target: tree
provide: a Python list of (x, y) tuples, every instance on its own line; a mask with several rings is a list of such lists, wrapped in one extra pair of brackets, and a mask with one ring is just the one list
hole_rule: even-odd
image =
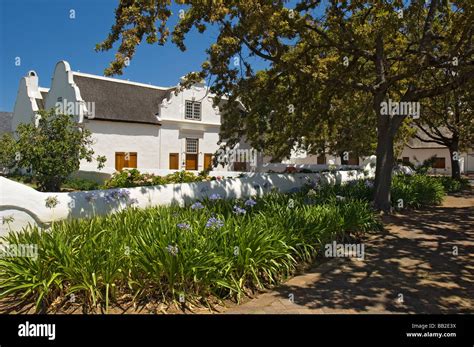
[(0, 139), (0, 168), (8, 170), (16, 165), (16, 159), (17, 148), (15, 139), (11, 133), (4, 133)]
[[(385, 113), (382, 105), (392, 99), (399, 103), (413, 103), (454, 90), (474, 77), (473, 48), (473, 3), (468, 1), (443, 2), (439, 0), (405, 2), (400, 0), (360, 1), (331, 1), (325, 6), (318, 0), (297, 2), (293, 8), (286, 8), (287, 1), (177, 1), (186, 6), (172, 32), (172, 40), (180, 49), (185, 50), (185, 37), (195, 27), (201, 34), (210, 27), (220, 30), (216, 40), (207, 50), (208, 58), (202, 65), (201, 71), (189, 73), (183, 87), (205, 78), (213, 78), (211, 89), (217, 96), (216, 103), (220, 103), (222, 97), (226, 97), (223, 133), (245, 134), (253, 147), (274, 151), (277, 156), (288, 155), (295, 142), (301, 143), (302, 138), (314, 138), (319, 129), (324, 129), (330, 114), (330, 100), (335, 96), (349, 104), (349, 96), (358, 92), (367, 94), (376, 118), (377, 142), (376, 156), (375, 207), (390, 211), (390, 191), (394, 154), (394, 139), (408, 114)], [(162, 45), (167, 41), (170, 31), (166, 24), (172, 14), (168, 1), (121, 0), (116, 10), (116, 21), (106, 40), (97, 46), (96, 50), (110, 50), (115, 42), (121, 41), (115, 59), (105, 71), (107, 75), (119, 73), (133, 56), (137, 45), (144, 40)], [(455, 69), (456, 77), (448, 82), (423, 83), (426, 74), (442, 70), (448, 67)], [(256, 57), (270, 65), (263, 71), (254, 71), (252, 62)], [(244, 105), (245, 113), (237, 109), (236, 104)]]
[[(74, 121), (73, 116), (62, 114), (58, 114), (53, 110), (49, 111), (40, 111), (38, 125), (32, 123), (24, 124), (20, 124), (17, 129), (18, 139), (15, 146), (18, 153), (18, 161), (15, 165), (19, 167), (27, 168), (31, 169), (32, 174), (40, 190), (52, 192), (60, 191), (61, 185), (67, 178), (71, 174), (79, 169), (80, 160), (84, 159), (89, 162), (92, 161), (94, 152), (91, 147), (93, 142), (90, 131), (80, 126)], [(99, 168), (103, 167), (104, 157), (98, 157)]]
[(469, 83), (462, 88), (428, 100), (423, 106), (425, 115), (422, 120), (416, 120), (415, 124), (420, 131), (414, 136), (423, 142), (430, 142), (440, 144), (447, 147), (449, 149), (451, 164), (452, 178), (459, 180), (461, 176), (459, 161), (461, 151), (471, 148), (474, 144), (474, 83)]

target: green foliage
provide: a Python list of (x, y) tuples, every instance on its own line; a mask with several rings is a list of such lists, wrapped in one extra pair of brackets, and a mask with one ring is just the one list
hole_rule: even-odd
[(136, 169), (125, 169), (119, 172), (115, 172), (110, 179), (105, 182), (104, 187), (105, 189), (116, 188), (124, 188), (140, 186), (148, 186), (162, 184), (161, 177), (150, 174), (142, 174)]
[(436, 155), (434, 155), (429, 158), (423, 161), (421, 165), (415, 167), (415, 172), (418, 174), (422, 175), (426, 175), (431, 168), (432, 168), (434, 163), (436, 159)]
[[(210, 298), (240, 298), (250, 291), (267, 287), (279, 283), (294, 272), (298, 264), (307, 262), (317, 255), (327, 242), (344, 239), (380, 228), (380, 224), (367, 202), (349, 199), (343, 202), (334, 200), (321, 205), (313, 205), (303, 193), (288, 195), (273, 193), (256, 200), (256, 206), (251, 206), (243, 200), (204, 200), (201, 209), (173, 206), (142, 209), (130, 208), (109, 216), (55, 223), (47, 233), (32, 226), (21, 232), (7, 235), (3, 241), (13, 244), (34, 244), (38, 246), (38, 259), (24, 257), (0, 258), (0, 297), (15, 297), (26, 302), (35, 302), (38, 312), (47, 309), (53, 301), (65, 303), (73, 293), (77, 302), (90, 311), (98, 309), (106, 310), (110, 305), (127, 296), (135, 302), (150, 300), (177, 302), (180, 294), (184, 294), (187, 304), (204, 304)], [(208, 227), (212, 218), (223, 222), (214, 227)], [(236, 205), (246, 212), (235, 213)]]
[(406, 131), (407, 114), (393, 117), (381, 113), (381, 102), (389, 100), (416, 102), (448, 93), (473, 80), (474, 74), (471, 35), (474, 10), (471, 1), (345, 1), (240, 1), (220, 2), (218, 6), (211, 6), (205, 1), (182, 1), (184, 14), (175, 24), (172, 20), (171, 2), (119, 1), (116, 10), (116, 21), (106, 39), (95, 47), (97, 51), (107, 51), (117, 47), (114, 60), (105, 71), (106, 75), (121, 74), (128, 60), (133, 57), (140, 42), (164, 45), (170, 36), (179, 49), (186, 50), (185, 38), (195, 29), (202, 33), (211, 28), (219, 31), (206, 51), (207, 57), (199, 71), (189, 73), (180, 87), (185, 88), (208, 77), (214, 81), (210, 91), (216, 94), (215, 103), (223, 109), (221, 136), (231, 148), (244, 136), (252, 147), (278, 159), (288, 156), (296, 143), (306, 149), (321, 151), (329, 145), (336, 150), (372, 151), (377, 140), (377, 156), (384, 159), (379, 162), (376, 181), (380, 188), (374, 200), (378, 209), (390, 208), (387, 193), (391, 183), (389, 172), (393, 165), (392, 154), (394, 147), (393, 139), (403, 139), (400, 129)]
[(468, 188), (469, 186), (469, 181), (466, 179), (462, 178), (458, 180), (453, 178), (449, 176), (435, 176), (431, 178), (438, 180), (442, 185), (446, 193), (456, 193)]
[(201, 181), (204, 179), (204, 176), (197, 176), (192, 173), (193, 172), (189, 172), (182, 170), (184, 171), (178, 171), (174, 173), (170, 174), (165, 177), (165, 182), (168, 183), (188, 183), (192, 182)]
[(408, 207), (419, 208), (425, 206), (440, 205), (445, 195), (445, 192), (442, 183), (437, 179), (433, 177), (419, 174), (416, 174), (411, 176), (399, 175), (394, 176), (392, 184), (391, 197), (393, 206), (397, 206), (399, 199), (402, 199), (404, 208)]
[(80, 160), (84, 159), (90, 162), (93, 159), (92, 140), (90, 131), (84, 128), (80, 128), (74, 120), (72, 116), (61, 114), (56, 114), (54, 110), (48, 112), (44, 111), (40, 111), (40, 118), (38, 122), (38, 126), (32, 123), (26, 124), (20, 124), (17, 129), (18, 139), (16, 145), (19, 155), (18, 166), (31, 169), (34, 178), (40, 190), (53, 192), (60, 191), (61, 185), (67, 178), (71, 174), (79, 169)]
[(209, 180), (210, 178), (204, 174), (196, 175), (194, 173), (186, 171), (178, 171), (163, 177), (152, 174), (142, 173), (136, 169), (126, 169), (119, 172), (114, 173), (110, 179), (105, 182), (104, 186), (106, 189), (115, 188), (124, 188), (142, 186), (147, 186), (176, 183), (184, 183), (199, 182), (205, 180)]
[(74, 178), (68, 178), (66, 182), (63, 184), (63, 188), (67, 188), (75, 190), (82, 191), (96, 190), (100, 188), (100, 184), (94, 181), (88, 179)]
[(4, 133), (0, 138), (0, 168), (6, 168), (10, 170), (16, 166), (16, 161), (15, 156), (16, 158), (17, 148), (16, 141), (13, 136), (13, 135), (9, 133)]

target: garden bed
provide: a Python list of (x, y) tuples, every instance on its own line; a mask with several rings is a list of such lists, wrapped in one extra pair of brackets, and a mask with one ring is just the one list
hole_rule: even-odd
[[(171, 310), (189, 310), (198, 307), (212, 307), (230, 300), (236, 302), (255, 293), (280, 283), (320, 255), (324, 245), (333, 241), (347, 242), (356, 240), (367, 232), (380, 230), (381, 223), (369, 203), (373, 193), (373, 181), (361, 180), (341, 185), (307, 185), (289, 194), (273, 192), (261, 197), (224, 200), (217, 194), (210, 194), (208, 198), (181, 207), (176, 205), (140, 209), (132, 207), (111, 215), (53, 223), (46, 233), (37, 227), (29, 227), (18, 233), (9, 233), (2, 242), (11, 245), (36, 245), (37, 257), (5, 257), (0, 260), (0, 297), (18, 310), (29, 305), (36, 312), (70, 312), (78, 309), (82, 312), (116, 312), (139, 307), (152, 307), (154, 311)], [(445, 193), (443, 186), (436, 178), (420, 175), (394, 177), (392, 196), (394, 203), (405, 201), (405, 207), (416, 207), (439, 204)]]
[(166, 304), (207, 306), (226, 299), (238, 300), (251, 293), (279, 283), (293, 274), (299, 264), (310, 262), (326, 242), (356, 237), (363, 232), (380, 229), (380, 224), (366, 202), (355, 200), (340, 202), (334, 199), (318, 205), (305, 193), (288, 195), (273, 193), (261, 199), (223, 200), (216, 194), (207, 200), (184, 207), (174, 206), (143, 209), (130, 208), (110, 216), (56, 223), (46, 233), (37, 228), (28, 228), (20, 233), (9, 234), (4, 240), (11, 245), (19, 244), (38, 245), (37, 258), (25, 257), (5, 258), (0, 261), (1, 296), (29, 304), (34, 303), (37, 312), (50, 312), (78, 303), (85, 312), (103, 312), (114, 306), (128, 303), (159, 302)]

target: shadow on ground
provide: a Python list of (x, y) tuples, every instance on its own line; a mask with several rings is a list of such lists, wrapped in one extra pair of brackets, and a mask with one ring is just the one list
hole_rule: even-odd
[[(304, 275), (293, 278), (272, 293), (264, 294), (262, 298), (257, 298), (230, 313), (338, 313), (474, 313), (474, 197), (472, 192), (459, 197), (448, 197), (442, 207), (435, 207), (384, 217), (385, 231), (376, 235), (370, 235), (363, 240), (365, 247), (365, 260), (343, 259), (338, 262), (330, 261), (335, 265), (328, 267), (317, 267)], [(293, 303), (288, 298), (295, 298)]]

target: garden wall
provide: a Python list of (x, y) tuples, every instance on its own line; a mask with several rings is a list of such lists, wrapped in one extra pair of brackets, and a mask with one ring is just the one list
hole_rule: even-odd
[[(275, 188), (282, 192), (288, 192), (311, 181), (332, 184), (363, 178), (365, 174), (354, 170), (307, 174), (281, 174), (249, 173), (246, 177), (238, 178), (229, 178), (218, 181), (201, 182), (120, 189), (102, 190), (83, 192), (59, 193), (45, 193), (39, 192), (25, 185), (0, 177), (0, 217), (2, 222), (0, 226), (0, 236), (11, 230), (18, 231), (29, 223), (47, 227), (54, 221), (75, 218), (84, 218), (111, 213), (129, 206), (135, 206), (143, 208), (156, 205), (177, 204), (183, 205), (192, 201), (203, 198), (215, 193), (219, 194), (224, 198), (238, 198), (265, 194)], [(47, 198), (58, 201), (56, 205), (47, 207)], [(368, 177), (373, 176), (373, 170), (367, 164)]]

